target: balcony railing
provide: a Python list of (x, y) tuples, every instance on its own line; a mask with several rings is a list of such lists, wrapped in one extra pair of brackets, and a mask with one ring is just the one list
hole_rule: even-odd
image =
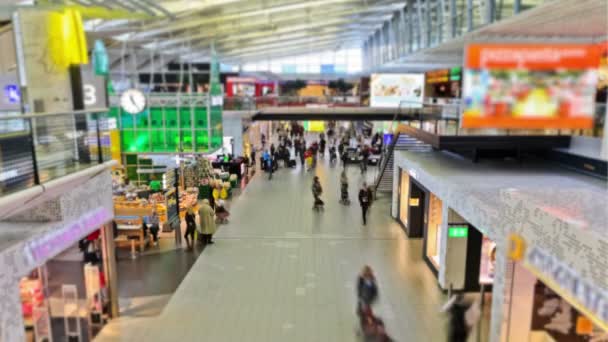
[(44, 113), (21, 115), (0, 115), (0, 195), (4, 195), (38, 185), (105, 162), (111, 160), (110, 139), (106, 109), (78, 111), (67, 113)]
[[(409, 120), (402, 123), (437, 135), (455, 136), (468, 135), (566, 135), (602, 136), (603, 129), (606, 116), (606, 103), (595, 103), (594, 123), (592, 129), (519, 129), (515, 130), (501, 129), (464, 129), (460, 127), (460, 119), (463, 109), (463, 105), (460, 101), (448, 104), (424, 104), (423, 108), (413, 109), (407, 108), (407, 102), (402, 102), (398, 113), (414, 113), (421, 118), (418, 120)], [(397, 121), (397, 114), (394, 120)]]
[(297, 107), (316, 106), (339, 107), (360, 107), (360, 98), (355, 96), (274, 96), (252, 97), (224, 97), (224, 110), (255, 110), (267, 107)]

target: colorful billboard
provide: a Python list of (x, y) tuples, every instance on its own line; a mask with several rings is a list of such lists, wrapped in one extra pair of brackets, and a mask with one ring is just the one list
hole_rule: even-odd
[(396, 108), (400, 107), (421, 108), (424, 96), (424, 74), (371, 74), (371, 86), (370, 107), (383, 107)]
[(474, 45), (467, 46), (463, 84), (463, 98), (464, 108), (461, 127), (468, 128), (541, 129), (587, 129), (593, 126), (595, 96), (598, 77), (599, 46), (579, 45)]

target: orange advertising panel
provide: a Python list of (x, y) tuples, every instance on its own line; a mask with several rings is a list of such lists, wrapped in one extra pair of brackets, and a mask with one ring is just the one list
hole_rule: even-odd
[(593, 126), (595, 106), (595, 96), (598, 79), (598, 69), (600, 58), (600, 49), (598, 45), (476, 45), (468, 45), (463, 83), (463, 94), (464, 108), (462, 122), (464, 128), (544, 129), (552, 128), (571, 129), (587, 129)]

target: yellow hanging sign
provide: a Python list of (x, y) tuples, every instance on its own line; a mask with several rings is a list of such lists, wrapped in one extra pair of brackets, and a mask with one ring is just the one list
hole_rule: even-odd
[(66, 68), (75, 64), (88, 64), (88, 58), (86, 38), (82, 22), (82, 18), (80, 12), (72, 8), (68, 8), (61, 11), (56, 11), (50, 12), (48, 24), (49, 53), (54, 64), (58, 66)]

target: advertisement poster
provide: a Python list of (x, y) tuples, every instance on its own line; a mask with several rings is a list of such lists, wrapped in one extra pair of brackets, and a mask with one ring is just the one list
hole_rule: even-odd
[(464, 110), (462, 120), (462, 127), (467, 128), (542, 129), (586, 129), (593, 127), (593, 122), (596, 88), (598, 80), (599, 50), (597, 45), (474, 45), (467, 46), (463, 84)]
[(421, 108), (424, 95), (424, 74), (371, 74), (371, 88), (370, 107), (407, 108)]

